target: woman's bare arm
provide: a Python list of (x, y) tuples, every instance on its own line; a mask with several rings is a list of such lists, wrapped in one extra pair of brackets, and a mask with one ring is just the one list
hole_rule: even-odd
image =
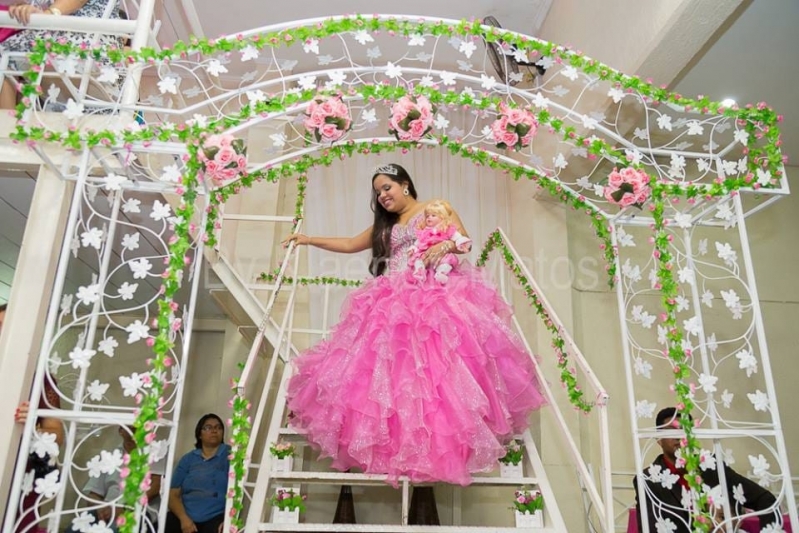
[(301, 233), (293, 234), (286, 238), (282, 243), (284, 247), (288, 246), (292, 241), (299, 245), (310, 245), (325, 250), (340, 253), (357, 253), (369, 249), (372, 244), (372, 226), (361, 233), (353, 237), (310, 237)]

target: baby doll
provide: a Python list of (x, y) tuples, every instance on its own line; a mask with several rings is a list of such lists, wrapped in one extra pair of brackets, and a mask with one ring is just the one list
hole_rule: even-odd
[[(416, 228), (417, 243), (410, 249), (410, 263), (413, 268), (413, 276), (422, 282), (426, 276), (426, 269), (422, 258), (425, 252), (435, 245), (447, 241), (453, 241), (456, 249), (462, 252), (468, 252), (471, 247), (471, 240), (460, 233), (453, 221), (453, 211), (449, 203), (443, 200), (433, 200), (425, 207), (423, 219)], [(455, 254), (449, 251), (440, 258), (435, 268), (435, 279), (442, 284), (447, 283), (448, 275), (459, 262)]]

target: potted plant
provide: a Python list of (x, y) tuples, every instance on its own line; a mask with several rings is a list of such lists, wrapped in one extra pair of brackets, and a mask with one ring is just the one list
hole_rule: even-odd
[(295, 450), (295, 448), (293, 444), (286, 442), (280, 442), (274, 443), (270, 446), (270, 452), (273, 457), (272, 464), (272, 472), (283, 472), (287, 473), (293, 471), (293, 457)]
[(515, 512), (516, 527), (543, 528), (543, 497), (539, 491), (535, 490), (520, 489), (515, 492), (514, 508)]
[(269, 502), (273, 507), (272, 523), (294, 524), (299, 523), (299, 513), (305, 511), (305, 506), (304, 501), (306, 497), (293, 489), (278, 487)]
[(523, 478), (523, 467), (522, 463), (523, 455), (523, 448), (520, 442), (514, 439), (506, 447), (506, 455), (500, 459), (500, 476), (504, 478)]

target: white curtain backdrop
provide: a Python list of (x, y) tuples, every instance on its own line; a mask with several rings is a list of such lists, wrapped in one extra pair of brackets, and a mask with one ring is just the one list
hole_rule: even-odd
[[(371, 180), (374, 167), (388, 163), (398, 163), (407, 169), (412, 178), (421, 201), (439, 198), (449, 201), (460, 216), (474, 244), (472, 253), (465, 256), (465, 260), (474, 262), (488, 234), (498, 227), (509, 230), (508, 195), (512, 186), (505, 174), (472, 163), (438, 148), (424, 148), (403, 154), (399, 152), (377, 156), (369, 155), (358, 155), (325, 168), (318, 168), (309, 173), (305, 209), (304, 233), (312, 236), (347, 237), (356, 235), (372, 224), (373, 214), (370, 208)], [(370, 250), (352, 255), (331, 253), (310, 247), (307, 256), (307, 271), (309, 276), (332, 276), (350, 279), (364, 279), (369, 277), (368, 266), (371, 255)], [(310, 293), (311, 327), (322, 327), (323, 288), (314, 288)], [(330, 327), (337, 322), (341, 302), (349, 289), (332, 289), (327, 323)]]

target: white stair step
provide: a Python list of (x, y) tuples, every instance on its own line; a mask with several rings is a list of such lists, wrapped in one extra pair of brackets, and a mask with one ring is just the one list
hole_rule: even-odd
[(472, 526), (413, 526), (370, 524), (315, 524), (311, 523), (293, 524), (283, 524), (261, 523), (258, 529), (265, 532), (331, 532), (408, 533), (487, 533), (508, 532), (533, 533), (561, 533), (552, 528), (527, 528), (484, 526), (480, 527)]
[[(288, 473), (271, 472), (270, 476), (271, 480), (286, 482), (293, 482), (317, 484), (347, 484), (360, 486), (365, 485), (385, 485), (388, 476), (384, 474), (375, 474), (353, 473), (296, 471)], [(508, 485), (513, 486), (538, 484), (537, 478), (531, 477), (509, 478), (486, 476), (475, 476), (471, 485), (499, 486)], [(408, 477), (399, 477), (400, 482), (408, 481)], [(414, 485), (428, 485), (426, 482)]]

